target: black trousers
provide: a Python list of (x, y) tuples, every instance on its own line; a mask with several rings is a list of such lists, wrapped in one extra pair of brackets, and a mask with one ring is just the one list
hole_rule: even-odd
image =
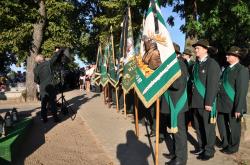
[(56, 101), (56, 97), (55, 96), (51, 96), (45, 95), (46, 96), (42, 96), (41, 99), (41, 115), (42, 119), (47, 119), (47, 106), (49, 105), (50, 108), (52, 113), (53, 117), (56, 117), (57, 115)]
[(145, 117), (147, 120), (148, 121), (149, 121), (151, 131), (155, 132), (156, 128), (156, 124), (155, 115), (156, 110), (155, 103), (153, 104), (148, 108), (145, 108)]
[[(177, 160), (183, 163), (184, 164), (186, 164), (187, 160), (187, 134), (185, 118), (185, 113), (181, 112), (178, 116), (178, 121), (177, 125), (178, 129), (178, 132), (173, 134), (171, 133), (166, 133), (165, 135), (167, 143), (167, 147), (170, 153), (175, 155)], [(164, 123), (160, 124), (160, 131), (166, 130), (166, 128), (165, 126), (171, 127), (170, 123), (171, 115), (172, 114), (165, 114), (161, 113), (161, 115), (162, 119), (160, 121)]]
[(221, 138), (223, 148), (228, 147), (231, 151), (236, 152), (239, 150), (240, 141), (241, 133), (241, 120), (234, 117), (233, 114), (229, 113), (218, 113), (217, 121), (219, 133)]
[(213, 156), (215, 152), (215, 148), (214, 147), (216, 138), (215, 125), (210, 123), (210, 112), (203, 109), (194, 109), (194, 119), (195, 131), (196, 129), (198, 143), (200, 148), (205, 150), (205, 154), (209, 156)]

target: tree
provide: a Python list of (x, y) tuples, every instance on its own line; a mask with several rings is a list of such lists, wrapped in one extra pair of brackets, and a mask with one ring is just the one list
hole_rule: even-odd
[(40, 53), (47, 57), (51, 56), (55, 46), (58, 45), (71, 48), (73, 54), (82, 44), (80, 38), (84, 32), (85, 28), (85, 15), (88, 13), (84, 13), (82, 8), (83, 4), (76, 0), (67, 1), (61, 0), (46, 0), (48, 1), (41, 0), (35, 1), (31, 0), (19, 1), (6, 0), (0, 2), (1, 8), (0, 17), (1, 21), (0, 30), (0, 55), (6, 54), (7, 52), (15, 55), (18, 63), (25, 62), (27, 65), (27, 92), (28, 100), (33, 100), (35, 97), (35, 85), (33, 81), (34, 56)]
[(46, 17), (46, 11), (45, 2), (46, 1), (42, 0), (39, 3), (39, 14), (40, 16), (37, 22), (33, 25), (34, 29), (33, 34), (33, 39), (31, 47), (29, 56), (27, 58), (27, 63), (26, 82), (27, 92), (26, 99), (31, 101), (35, 99), (36, 97), (36, 85), (34, 81), (34, 75), (33, 70), (35, 66), (35, 62), (34, 60), (36, 55), (38, 54), (42, 44), (43, 34), (44, 29), (45, 25)]

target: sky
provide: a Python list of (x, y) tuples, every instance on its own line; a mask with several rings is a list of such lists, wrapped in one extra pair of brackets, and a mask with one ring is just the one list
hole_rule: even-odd
[(167, 6), (166, 8), (161, 8), (161, 10), (163, 17), (165, 20), (166, 21), (169, 16), (172, 15), (174, 18), (174, 25), (172, 28), (171, 26), (167, 24), (167, 28), (170, 34), (172, 41), (178, 44), (179, 46), (180, 44), (180, 51), (183, 52), (184, 50), (185, 41), (185, 37), (184, 32), (183, 34), (180, 30), (180, 26), (184, 24), (186, 22), (183, 20), (181, 20), (178, 14), (174, 12), (172, 12), (172, 7)]
[[(169, 16), (172, 15), (174, 17), (174, 21), (175, 25), (172, 27), (167, 24), (169, 26), (167, 27), (171, 37), (172, 41), (180, 45), (180, 47), (181, 53), (184, 49), (185, 40), (185, 36), (180, 30), (180, 26), (184, 24), (184, 20), (181, 20), (178, 14), (173, 12), (172, 11), (172, 7), (167, 6), (166, 8), (161, 8), (161, 10), (163, 17), (165, 20), (166, 21)], [(24, 72), (25, 70), (23, 66), (21, 67), (17, 67), (13, 64), (11, 67), (11, 69), (17, 72), (18, 71)], [(80, 68), (85, 66), (85, 65), (79, 58), (75, 56), (75, 62), (78, 63), (78, 64)]]

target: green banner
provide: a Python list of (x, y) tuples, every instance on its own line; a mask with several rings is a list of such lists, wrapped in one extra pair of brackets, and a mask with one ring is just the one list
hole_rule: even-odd
[(100, 83), (102, 86), (106, 86), (107, 82), (108, 84), (109, 78), (108, 80), (107, 66), (109, 50), (109, 45), (108, 43), (105, 47), (103, 58), (102, 57), (101, 72)]
[[(128, 29), (125, 29), (125, 41), (124, 48), (125, 48), (123, 56), (123, 71), (122, 86), (124, 93), (128, 93), (130, 89), (131, 89), (134, 87), (136, 72), (136, 62), (135, 53), (133, 36), (132, 25), (130, 9), (128, 6), (128, 12), (127, 19), (125, 19), (129, 22), (125, 22), (125, 26), (126, 24), (129, 25), (124, 27)], [(127, 35), (127, 39), (126, 37)]]
[(108, 75), (110, 84), (114, 87), (116, 87), (117, 83), (118, 83), (117, 78), (117, 76), (115, 68), (114, 50), (113, 45), (113, 40), (112, 38), (114, 37), (111, 37), (111, 43), (109, 45), (108, 60)]
[(142, 101), (145, 107), (150, 107), (169, 87), (181, 74), (180, 68), (175, 52), (172, 41), (169, 34), (159, 6), (156, 0), (153, 6), (150, 2), (149, 8), (147, 12), (143, 29), (143, 40), (141, 40), (141, 48), (140, 54), (137, 58), (137, 65), (136, 74), (135, 89), (139, 97)]
[(96, 66), (94, 74), (95, 77), (94, 78), (95, 84), (100, 85), (101, 73), (101, 69), (103, 58), (102, 60), (101, 46), (98, 47), (96, 62)]

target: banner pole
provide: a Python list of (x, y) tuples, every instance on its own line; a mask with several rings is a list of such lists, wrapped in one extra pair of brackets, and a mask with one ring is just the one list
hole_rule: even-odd
[(159, 161), (159, 125), (160, 121), (159, 123), (160, 117), (160, 101), (159, 97), (156, 101), (156, 136), (155, 151), (155, 165), (158, 165)]
[(126, 100), (126, 94), (123, 89), (124, 104), (124, 111), (125, 119), (127, 117), (127, 113)]
[(119, 106), (118, 93), (119, 85), (116, 89), (115, 87), (116, 95), (116, 112), (119, 112)]
[(138, 117), (138, 98), (136, 93), (134, 89), (134, 93), (135, 105), (135, 129), (138, 140), (139, 138), (139, 132)]
[(108, 101), (107, 99), (108, 103), (108, 108), (111, 108), (110, 97), (111, 96), (110, 89), (110, 84), (108, 82), (107, 86), (108, 87), (107, 90), (108, 95), (107, 93), (108, 97)]
[(103, 87), (104, 99), (104, 103), (106, 106), (106, 85), (104, 86)]

